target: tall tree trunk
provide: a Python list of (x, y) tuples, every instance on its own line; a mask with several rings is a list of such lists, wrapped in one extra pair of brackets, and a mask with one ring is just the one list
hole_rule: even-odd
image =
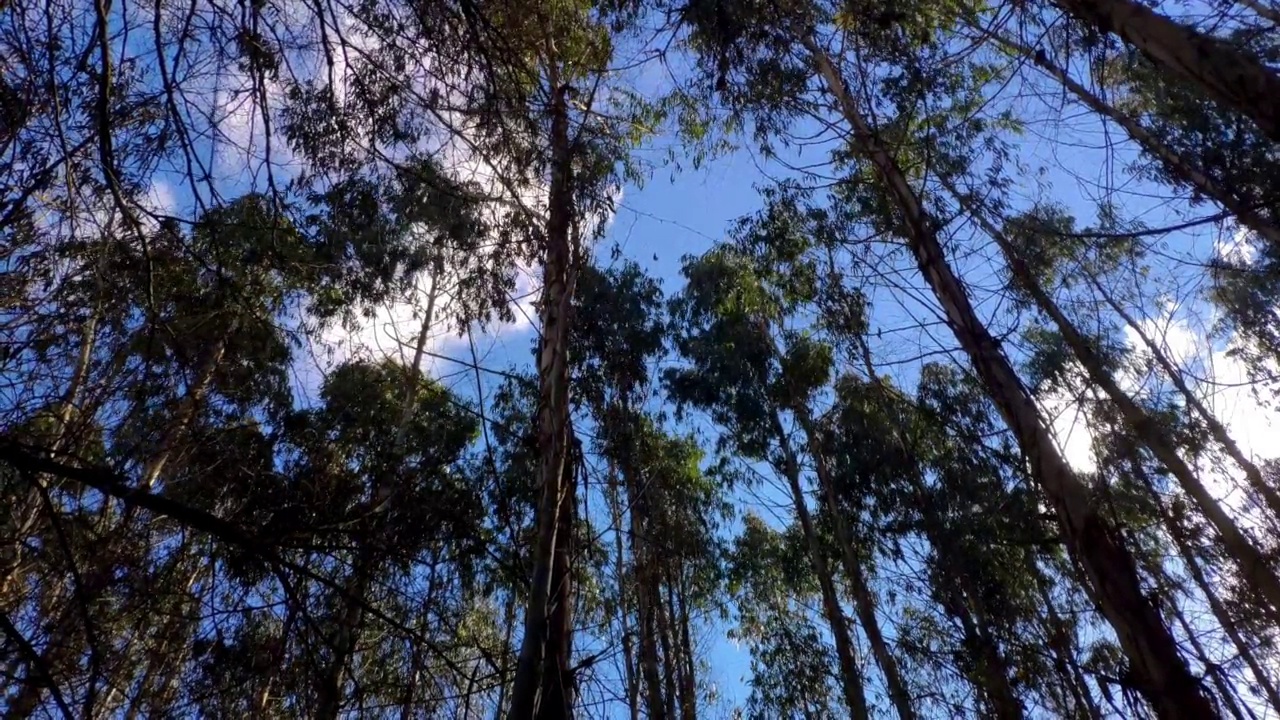
[(572, 655), (572, 627), (573, 597), (572, 582), (574, 549), (573, 536), (576, 518), (576, 483), (574, 474), (576, 463), (565, 462), (562, 484), (565, 489), (561, 496), (561, 506), (557, 513), (559, 523), (551, 588), (553, 601), (550, 608), (548, 634), (548, 655), (542, 678), (542, 702), (539, 717), (560, 720), (571, 717), (575, 690), (571, 663)]
[(1242, 224), (1275, 246), (1280, 247), (1280, 227), (1262, 217), (1253, 206), (1199, 168), (1194, 163), (1168, 147), (1136, 120), (1106, 102), (1074, 79), (1063, 69), (1051, 61), (1046, 54), (997, 33), (989, 33), (998, 44), (1016, 52), (1033, 63), (1059, 82), (1089, 108), (1119, 125), (1141, 147), (1160, 162), (1170, 174), (1216, 202), (1236, 217)]
[(1235, 694), (1225, 679), (1221, 668), (1211, 661), (1204, 648), (1199, 638), (1199, 633), (1190, 624), (1180, 610), (1175, 610), (1174, 613), (1196, 656), (1202, 665), (1206, 668), (1206, 672), (1217, 691), (1223, 705), (1225, 705), (1233, 720), (1247, 720), (1235, 698)]
[(1046, 586), (1049, 580), (1040, 573), (1036, 573), (1036, 586), (1043, 604), (1044, 614), (1041, 619), (1042, 628), (1053, 664), (1060, 680), (1071, 694), (1077, 713), (1076, 717), (1082, 716), (1091, 720), (1101, 720), (1104, 716), (1075, 658), (1075, 643), (1073, 634), (1056, 609), (1052, 598)]
[(696, 682), (693, 645), (691, 639), (691, 621), (687, 598), (687, 590), (682, 584), (683, 574), (680, 568), (668, 580), (668, 586), (671, 590), (673, 606), (677, 611), (679, 635), (677, 662), (681, 670), (680, 696), (681, 720), (697, 720), (697, 705)]
[(185, 436), (190, 430), (200, 404), (208, 394), (214, 376), (223, 359), (230, 336), (236, 332), (238, 323), (233, 321), (227, 331), (206, 355), (198, 368), (195, 380), (182, 400), (168, 429), (162, 437), (158, 453), (145, 465), (139, 485), (141, 489), (148, 491), (152, 489)]
[[(1224, 546), (1239, 567), (1242, 574), (1270, 605), (1272, 618), (1280, 618), (1280, 580), (1263, 554), (1201, 482), (1196, 472), (1184, 461), (1163, 427), (1146, 413), (1119, 385), (1097, 353), (1040, 283), (1009, 239), (985, 217), (981, 208), (966, 208), (972, 217), (997, 244), (1004, 255), (1015, 281), (1029, 293), (1041, 311), (1048, 315), (1092, 381), (1101, 387), (1139, 439), (1174, 476), (1222, 537)], [(962, 205), (966, 205), (954, 187), (950, 188)]]
[(648, 514), (648, 499), (633, 463), (627, 463), (622, 469), (629, 507), (631, 546), (635, 573), (639, 636), (639, 654), (640, 676), (643, 680), (649, 720), (666, 720), (667, 716), (661, 681), (658, 645), (658, 628), (656, 615), (657, 585), (654, 563), (654, 549), (647, 526)]
[(946, 261), (934, 224), (894, 159), (870, 127), (828, 56), (811, 36), (801, 38), (853, 131), (854, 146), (873, 163), (901, 212), (908, 243), (925, 278), (944, 311), (954, 333), (1017, 439), (1059, 520), (1066, 544), (1085, 571), (1088, 589), (1115, 632), (1146, 697), (1160, 717), (1168, 720), (1217, 717), (1184, 661), (1171, 632), (1144, 592), (1133, 560), (1116, 529), (1098, 511), (1087, 488), (1066, 463), (1040, 417), (1038, 409), (997, 342), (977, 317), (966, 293)]
[(912, 704), (911, 696), (893, 653), (883, 635), (875, 611), (875, 600), (862, 564), (856, 554), (848, 525), (838, 503), (834, 479), (831, 475), (813, 420), (807, 406), (801, 403), (797, 403), (791, 408), (805, 436), (810, 453), (813, 457), (819, 481), (828, 510), (832, 518), (837, 542), (860, 624), (867, 637), (878, 666), (885, 678), (889, 696), (901, 720), (914, 720), (916, 716)]
[(807, 545), (811, 563), (820, 585), (824, 611), (831, 629), (840, 668), (845, 701), (852, 718), (856, 720), (867, 720), (869, 713), (866, 702), (862, 676), (855, 659), (852, 640), (835, 585), (832, 573), (820, 546), (800, 480), (800, 468), (794, 452), (791, 448), (780, 418), (775, 413), (773, 419), (774, 430), (783, 450), (785, 465), (784, 472), (791, 491), (793, 503)]
[(675, 668), (671, 660), (675, 654), (675, 638), (671, 625), (671, 618), (662, 596), (660, 584), (656, 583), (651, 588), (652, 598), (652, 606), (655, 610), (655, 618), (658, 640), (663, 660), (661, 667), (661, 674), (663, 686), (663, 713), (667, 718), (674, 720), (677, 715), (677, 688)]
[[(493, 716), (495, 720), (501, 720), (505, 715), (507, 711), (508, 688), (511, 683), (508, 682), (511, 665), (512, 653), (508, 651), (512, 648), (512, 633), (516, 624), (517, 600), (515, 592), (509, 592), (504, 610), (504, 632), (502, 650), (498, 671), (499, 685), (495, 711)], [(402, 716), (401, 720), (409, 720), (409, 716)], [(514, 532), (512, 540), (514, 543)]]
[(1258, 658), (1253, 648), (1241, 634), (1237, 624), (1215, 589), (1214, 584), (1206, 575), (1180, 519), (1174, 515), (1136, 458), (1130, 458), (1131, 473), (1146, 490), (1153, 501), (1187, 571), (1196, 586), (1204, 596), (1212, 614), (1254, 677), (1254, 682), (1272, 708), (1280, 709), (1280, 692), (1271, 675)]
[[(571, 590), (567, 575), (562, 583), (554, 583), (558, 564), (570, 538), (563, 537), (560, 512), (575, 501), (564, 481), (569, 474), (569, 448), (568, 325), (575, 278), (571, 231), (573, 209), (571, 153), (567, 99), (569, 88), (553, 77), (550, 119), (551, 170), (546, 231), (539, 351), (537, 364), (539, 380), (538, 436), (539, 471), (537, 479), (540, 495), (536, 518), (537, 528), (533, 573), (508, 720), (565, 720), (572, 717), (571, 694), (564, 697), (570, 703), (552, 708), (543, 702), (544, 674), (568, 667), (568, 658), (555, 658), (555, 650), (550, 645), (551, 609), (565, 606)], [(570, 678), (553, 678), (552, 683), (564, 688)]]
[(1082, 269), (1085, 275), (1104, 300), (1126, 323), (1136, 334), (1182, 396), (1187, 404), (1205, 424), (1211, 435), (1244, 471), (1249, 486), (1270, 512), (1272, 523), (1280, 523), (1280, 494), (1266, 482), (1258, 466), (1248, 458), (1227, 431), (1225, 427), (1190, 388), (1181, 372), (1129, 312), (1104, 289), (1098, 279), (1086, 269)]
[(664, 582), (661, 587), (665, 592), (665, 604), (670, 622), (671, 643), (669, 649), (670, 653), (666, 659), (670, 674), (673, 678), (675, 691), (673, 703), (675, 710), (672, 718), (682, 718), (684, 713), (684, 687), (685, 677), (683, 659), (682, 619), (672, 586), (669, 582)]
[(361, 523), (366, 526), (364, 536), (359, 539), (351, 575), (343, 587), (344, 591), (340, 604), (343, 609), (335, 634), (331, 641), (332, 655), (324, 670), (317, 677), (317, 706), (315, 717), (319, 720), (335, 720), (339, 715), (343, 702), (343, 678), (350, 660), (357, 648), (364, 622), (364, 607), (372, 580), (375, 557), (373, 544), (366, 523)]
[[(20, 598), (9, 598), (14, 587), (21, 587), (22, 582), (15, 582), (22, 569), (25, 540), (34, 528), (40, 516), (41, 495), (39, 489), (33, 485), (27, 492), (23, 502), (15, 507), (7, 508), (5, 512), (13, 515), (13, 537), (5, 542), (8, 557), (0, 556), (0, 612), (8, 612), (10, 605), (16, 606), (21, 602)], [(89, 372), (94, 348), (96, 344), (96, 333), (101, 311), (96, 307), (80, 328), (79, 347), (76, 363), (57, 407), (54, 434), (49, 443), (50, 453), (57, 453), (68, 439), (71, 422), (80, 394)]]
[(1223, 41), (1203, 34), (1131, 0), (1055, 0), (1056, 5), (1079, 20), (1105, 33), (1113, 34), (1139, 51), (1170, 76), (1199, 89), (1206, 97), (1226, 108), (1232, 109), (1253, 120), (1266, 136), (1280, 142), (1280, 78), (1257, 58)]
[[(623, 513), (619, 487), (623, 482), (613, 460), (609, 458), (607, 471), (608, 483), (608, 496), (614, 539), (614, 560), (618, 582), (618, 620), (623, 659), (623, 675), (625, 694), (630, 720), (640, 720), (639, 683), (637, 668), (638, 658), (635, 651), (635, 641), (630, 621), (631, 607), (629, 599), (637, 585), (636, 556), (632, 553), (632, 573), (626, 573), (626, 554), (624, 550)], [(635, 512), (633, 506), (628, 514)]]

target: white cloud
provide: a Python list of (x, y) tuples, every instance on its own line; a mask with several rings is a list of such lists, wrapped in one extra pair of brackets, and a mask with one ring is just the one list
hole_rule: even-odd
[(1236, 228), (1229, 238), (1222, 234), (1215, 236), (1213, 251), (1215, 256), (1221, 259), (1244, 263), (1249, 263), (1257, 252), (1250, 242), (1253, 233), (1246, 228), (1241, 226)]
[(1079, 402), (1064, 390), (1056, 390), (1040, 400), (1041, 411), (1049, 420), (1051, 433), (1054, 437), (1064, 457), (1072, 468), (1082, 472), (1093, 472), (1096, 468), (1096, 460), (1093, 450), (1094, 435), (1088, 425), (1086, 413)]
[(144, 208), (150, 212), (167, 215), (174, 215), (177, 209), (177, 202), (173, 188), (165, 181), (153, 178), (144, 200)]

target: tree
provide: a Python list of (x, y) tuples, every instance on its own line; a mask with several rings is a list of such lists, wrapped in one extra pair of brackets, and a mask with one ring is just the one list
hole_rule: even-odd
[[(1212, 712), (1197, 688), (1165, 622), (1144, 595), (1139, 576), (1117, 533), (1091, 499), (1088, 490), (1066, 463), (1040, 417), (1038, 409), (997, 342), (977, 316), (965, 291), (948, 262), (939, 237), (939, 223), (934, 219), (908, 177), (862, 109), (832, 57), (812, 29), (820, 18), (816, 8), (801, 6), (778, 18), (742, 17), (739, 22), (756, 23), (752, 36), (742, 37), (733, 26), (715, 28), (696, 24), (713, 59), (731, 57), (728, 53), (761, 52), (763, 42), (802, 47), (805, 54), (788, 53), (790, 73), (809, 67), (822, 79), (824, 97), (834, 104), (848, 131), (854, 155), (874, 171), (894, 221), (894, 231), (901, 234), (942, 309), (950, 327), (1017, 438), (1051, 506), (1057, 514), (1070, 551), (1079, 559), (1094, 597), (1111, 624), (1133, 665), (1146, 695), (1163, 717), (1208, 716)], [(734, 71), (750, 75), (756, 55)], [(702, 10), (694, 23), (709, 16)], [(768, 98), (750, 100), (767, 105)]]

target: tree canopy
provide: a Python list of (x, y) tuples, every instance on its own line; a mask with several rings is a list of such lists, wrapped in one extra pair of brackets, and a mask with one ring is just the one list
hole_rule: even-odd
[[(1268, 440), (1280, 398), (1280, 7), (1272, 0), (1195, 3), (1065, 0), (1010, 3), (799, 0), (365, 0), (359, 3), (0, 0), (0, 716), (25, 718), (503, 718), (507, 720), (783, 718), (1126, 718), (1263, 720), (1280, 712), (1280, 453)], [(657, 217), (635, 238), (620, 220), (632, 195), (747, 162), (754, 168), (751, 208), (705, 238), (679, 217)], [(682, 249), (678, 272), (659, 262), (656, 247)]]

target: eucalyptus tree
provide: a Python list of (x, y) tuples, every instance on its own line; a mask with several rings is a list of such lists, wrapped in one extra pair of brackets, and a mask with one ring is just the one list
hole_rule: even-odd
[[(1120, 385), (1106, 358), (1081, 331), (1050, 294), (1037, 271), (1048, 274), (1049, 282), (1053, 282), (1055, 254), (1042, 252), (1031, 256), (1002, 230), (995, 227), (978, 208), (973, 208), (973, 217), (1000, 248), (1006, 259), (1015, 285), (1030, 298), (1034, 307), (1047, 316), (1091, 381), (1099, 386), (1146, 445), (1174, 475), (1184, 489), (1220, 534), (1227, 550), (1273, 611), (1280, 608), (1280, 579), (1263, 552), (1204, 485), (1199, 474), (1178, 450), (1168, 431), (1129, 394)], [(1271, 512), (1280, 507), (1280, 495), (1263, 482), (1255, 467), (1250, 476), (1254, 491), (1267, 500)], [(1121, 243), (1115, 243), (1103, 252), (1101, 272), (1112, 270), (1105, 265), (1121, 251), (1113, 248)], [(1218, 438), (1226, 438), (1228, 446), (1234, 446), (1222, 427), (1206, 414), (1217, 429)], [(1033, 269), (1028, 257), (1034, 257), (1040, 267)], [(1181, 374), (1175, 371), (1173, 375), (1181, 381)], [(1068, 230), (1056, 234), (1067, 235)]]
[[(483, 233), (468, 186), (437, 175), (432, 182), (408, 181), (374, 187), (353, 182), (313, 198), (300, 227), (268, 195), (252, 194), (202, 214), (187, 233), (175, 220), (158, 224), (140, 246), (116, 240), (81, 238), (28, 251), (29, 268), (64, 267), (51, 293), (30, 296), (25, 323), (13, 326), (14, 338), (26, 349), (9, 357), (15, 364), (66, 357), (68, 373), (49, 382), (63, 401), (53, 410), (63, 428), (54, 436), (6, 435), (55, 458), (110, 464), (129, 473), (135, 491), (168, 493), (218, 471), (217, 452), (246, 461), (246, 477), (271, 476), (275, 438), (294, 402), (290, 387), (299, 312), (320, 320), (357, 313), (360, 308), (394, 295), (425, 265), (444, 263), (446, 247), (478, 242)], [(14, 670), (27, 675), (6, 711), (19, 718), (33, 711), (45, 686), (64, 682), (62, 663), (87, 657), (88, 690), (82, 698), (88, 711), (98, 704), (111, 713), (134, 692), (125, 713), (135, 714), (180, 688), (174, 657), (186, 644), (173, 628), (190, 622), (181, 616), (149, 630), (142, 619), (154, 612), (180, 615), (155, 603), (191, 603), (213, 579), (209, 545), (181, 529), (139, 517), (136, 508), (92, 501), (72, 485), (64, 506), (18, 504), (17, 542), (26, 544), (42, 533), (98, 544), (101, 554), (66, 558), (70, 586), (46, 582), (44, 608), (54, 619), (42, 654), (15, 660)], [(95, 633), (126, 633), (121, 623), (134, 624), (133, 639), (113, 658), (102, 659)], [(91, 617), (75, 610), (77, 601), (106, 611), (105, 592), (122, 598), (114, 616)], [(20, 393), (6, 410), (12, 419), (46, 412)], [(494, 306), (482, 287), (464, 298), (477, 313)], [(68, 439), (85, 433), (102, 448), (87, 455)], [(39, 499), (39, 485), (18, 477), (18, 490), (28, 499)], [(205, 508), (218, 513), (236, 499), (224, 496)], [(171, 595), (148, 594), (147, 588), (186, 588)], [(61, 528), (59, 513), (73, 519), (74, 533)], [(196, 458), (210, 464), (194, 470), (185, 466)], [(113, 578), (121, 572), (137, 576), (124, 584)], [(135, 671), (144, 690), (128, 688)], [(64, 319), (82, 317), (70, 334)], [(475, 277), (465, 264), (457, 274)], [(36, 384), (31, 395), (49, 392)]]
[[(799, 302), (781, 267), (774, 276), (761, 276), (767, 269), (753, 263), (751, 257), (733, 244), (723, 244), (699, 259), (690, 259), (683, 271), (688, 281), (685, 290), (671, 301), (675, 348), (689, 365), (668, 370), (664, 379), (675, 402), (706, 411), (723, 432), (722, 446), (747, 462), (768, 462), (785, 482), (821, 595), (824, 614), (835, 644), (846, 710), (854, 717), (867, 716), (864, 681), (856, 661), (853, 636), (840, 601), (835, 575), (813, 519), (801, 465), (802, 450), (796, 447), (782, 420), (793, 396), (803, 401), (826, 382), (821, 364), (787, 364), (788, 357), (779, 340), (790, 310)], [(802, 341), (797, 331), (791, 337)]]
[(816, 623), (807, 607), (807, 600), (820, 592), (804, 533), (793, 525), (779, 531), (758, 516), (749, 514), (743, 518), (743, 531), (735, 538), (728, 564), (730, 587), (738, 600), (738, 627), (733, 630), (734, 637), (747, 643), (751, 653), (751, 691), (746, 704), (746, 716), (753, 718), (782, 717), (818, 718), (848, 712), (841, 702), (840, 687), (844, 680), (831, 669), (841, 664), (833, 657), (823, 629)]
[[(404, 684), (410, 662), (389, 660), (406, 652), (407, 644), (372, 639), (364, 605), (374, 603), (385, 612), (399, 612), (408, 626), (414, 612), (428, 611), (442, 622), (464, 623), (459, 608), (449, 609), (447, 595), (439, 590), (446, 583), (456, 583), (452, 603), (466, 603), (465, 591), (486, 539), (481, 527), (484, 512), (478, 486), (460, 459), (478, 432), (473, 414), (444, 388), (418, 375), (412, 401), (404, 402), (404, 369), (386, 361), (379, 366), (354, 364), (341, 367), (325, 381), (318, 408), (298, 411), (285, 421), (285, 446), (277, 452), (285, 460), (283, 497), (301, 496), (297, 511), (315, 520), (318, 527), (343, 529), (314, 539), (315, 551), (326, 553), (340, 596), (312, 601), (331, 610), (310, 620), (308, 631), (322, 633), (320, 638), (293, 638), (303, 648), (323, 648), (318, 657), (307, 659), (313, 689), (309, 693), (313, 717), (336, 717), (353, 698), (364, 704), (405, 703), (407, 711), (415, 711), (414, 699), (406, 700)], [(412, 576), (426, 566), (434, 570), (433, 598), (411, 598), (421, 587)], [(435, 668), (436, 684), (453, 683), (461, 691), (465, 685), (446, 668)], [(394, 640), (397, 628), (388, 626), (379, 633)], [(424, 604), (427, 599), (445, 603), (435, 606)]]
[(634, 711), (644, 710), (649, 718), (697, 718), (703, 689), (698, 680), (701, 663), (693, 640), (705, 625), (701, 618), (714, 606), (721, 582), (719, 525), (726, 511), (723, 489), (701, 466), (703, 453), (696, 440), (667, 430), (662, 415), (652, 413), (656, 380), (651, 367), (664, 355), (668, 329), (661, 286), (632, 262), (624, 262), (607, 269), (585, 267), (579, 280), (573, 341), (573, 385), (595, 431), (592, 449), (607, 465), (607, 482), (620, 489), (613, 514), (620, 617), (626, 679)]
[(1280, 142), (1280, 121), (1268, 96), (1280, 89), (1280, 73), (1241, 38), (1224, 37), (1161, 14), (1155, 10), (1127, 0), (1060, 0), (1053, 3), (1094, 33), (1115, 36), (1143, 57), (1170, 82), (1193, 88), (1199, 95), (1252, 121), (1264, 136)]
[[(924, 366), (918, 400), (902, 393), (885, 377), (869, 380), (850, 374), (838, 382), (827, 439), (841, 483), (842, 508), (858, 503), (872, 506), (871, 523), (878, 530), (869, 541), (890, 546), (891, 555), (905, 556), (916, 538), (925, 540), (923, 571), (929, 603), (912, 605), (912, 612), (931, 617), (929, 605), (961, 629), (953, 640), (957, 673), (976, 690), (987, 712), (1000, 717), (1024, 717), (1023, 698), (1039, 688), (1017, 688), (1010, 656), (1021, 651), (1020, 633), (1032, 624), (1037, 612), (1027, 590), (1035, 573), (1044, 535), (1032, 498), (1017, 484), (1020, 479), (1000, 433), (996, 431), (984, 398), (965, 386), (958, 374), (938, 365)], [(1041, 682), (1034, 659), (1019, 657), (1020, 677)], [(921, 640), (936, 648), (935, 642), (923, 636)]]
[[(44, 311), (74, 313), (85, 292), (96, 292), (85, 309), (90, 315), (64, 395), (64, 408), (74, 408), (75, 426), (62, 429), (65, 434), (88, 429), (104, 447), (90, 458), (128, 468), (137, 491), (152, 492), (181, 468), (182, 458), (194, 441), (217, 428), (275, 416), (289, 404), (286, 369), (290, 349), (276, 322), (276, 316), (301, 287), (296, 273), (272, 256), (253, 264), (244, 262), (244, 254), (290, 253), (298, 248), (297, 236), (262, 197), (249, 196), (201, 216), (188, 235), (172, 222), (156, 228), (143, 248), (107, 241), (88, 250), (96, 259), (86, 268), (78, 268), (54, 300), (68, 305), (45, 305)], [(102, 667), (93, 627), (98, 621), (74, 610), (79, 603), (94, 603), (105, 610), (118, 573), (147, 565), (152, 544), (134, 509), (96, 503), (83, 497), (83, 489), (61, 485), (59, 501), (42, 503), (47, 533), (64, 534), (62, 512), (86, 524), (84, 539), (100, 545), (97, 556), (65, 557), (68, 584), (47, 583), (46, 611), (54, 617), (42, 659), (29, 658), (29, 668), (43, 666), (44, 684), (26, 680), (7, 708), (10, 716), (23, 717), (32, 711), (45, 684), (68, 680), (48, 677), (88, 651), (87, 709), (93, 709)], [(77, 447), (56, 438), (46, 444), (29, 437), (22, 441), (58, 459), (78, 458)], [(32, 348), (57, 347), (63, 338), (37, 327), (22, 339)], [(124, 284), (122, 290), (107, 291), (107, 277)], [(39, 480), (26, 493), (44, 494)], [(10, 412), (24, 412), (22, 397)], [(106, 628), (119, 627), (103, 618)]]
[(923, 456), (933, 482), (923, 493), (920, 514), (933, 548), (932, 572), (940, 574), (935, 591), (944, 610), (960, 623), (960, 667), (983, 695), (988, 711), (1002, 717), (1025, 717), (1036, 700), (1043, 704), (1071, 680), (1054, 674), (1045, 662), (1041, 648), (1027, 638), (1035, 637), (1044, 610), (1035, 589), (1045, 576), (1063, 567), (1060, 544), (1042, 514), (1011, 437), (1000, 430), (998, 413), (971, 378), (963, 377), (952, 368), (929, 364), (923, 369), (916, 400), (923, 425)]
[(610, 210), (610, 194), (626, 164), (628, 143), (645, 135), (635, 130), (637, 99), (611, 81), (610, 66), (626, 33), (637, 21), (639, 8), (626, 4), (565, 3), (550, 5), (499, 3), (491, 20), (508, 54), (486, 103), (498, 112), (493, 121), (480, 123), (481, 145), (495, 159), (499, 177), (510, 186), (513, 178), (545, 182), (545, 201), (538, 202), (539, 213), (521, 215), (531, 256), (542, 266), (536, 363), (539, 381), (538, 535), (519, 660), (508, 716), (514, 719), (572, 717), (574, 708), (572, 539), (575, 523), (579, 464), (572, 458), (575, 441), (570, 421), (570, 366), (571, 308), (578, 275)]
[[(1146, 544), (1144, 563), (1153, 577), (1169, 576), (1163, 596), (1182, 625), (1187, 614), (1208, 611), (1217, 627), (1186, 628), (1183, 633), (1201, 659), (1207, 656), (1201, 639), (1210, 635), (1231, 648), (1251, 676), (1261, 701), (1274, 705), (1272, 681), (1257, 654), (1274, 631), (1274, 620), (1263, 590), (1220, 529), (1222, 517), (1260, 529), (1274, 525), (1274, 503), (1267, 497), (1274, 492), (1260, 467), (1244, 454), (1192, 382), (1192, 373), (1182, 368), (1155, 337), (1149, 324), (1138, 319), (1142, 298), (1125, 281), (1150, 251), (1139, 238), (1139, 229), (1126, 226), (1104, 211), (1101, 228), (1076, 231), (1073, 218), (1060, 209), (1039, 207), (1006, 223), (1010, 235), (1001, 240), (1019, 255), (1009, 264), (1022, 267), (1014, 297), (1029, 305), (1046, 304), (1053, 312), (1055, 329), (1040, 336), (1040, 372), (1054, 374), (1060, 382), (1077, 382), (1067, 366), (1080, 356), (1074, 349), (1084, 342), (1095, 366), (1085, 376), (1103, 371), (1113, 376), (1110, 388), (1082, 383), (1096, 396), (1083, 404), (1091, 423), (1102, 483), (1117, 489), (1112, 501), (1124, 500), (1138, 515), (1128, 524), (1147, 538), (1133, 541), (1136, 548)], [(1225, 676), (1221, 662), (1200, 659), (1225, 709), (1237, 715), (1248, 705), (1236, 701), (1236, 680)], [(1210, 482), (1228, 482), (1242, 469), (1244, 476), (1243, 489), (1252, 502), (1243, 508), (1229, 507), (1203, 487)], [(1134, 392), (1128, 403), (1139, 408), (1148, 421), (1134, 424), (1112, 396), (1115, 392)], [(1153, 432), (1180, 457), (1178, 462), (1165, 463), (1150, 444)], [(1265, 532), (1250, 537), (1264, 563), (1272, 552)], [(1115, 336), (1116, 327), (1129, 333), (1130, 344)], [(1144, 388), (1138, 392), (1118, 390), (1117, 383)], [(1202, 489), (1186, 489), (1187, 473)], [(1225, 589), (1231, 588), (1232, 603), (1222, 601)], [(1165, 563), (1171, 547), (1179, 561)], [(1199, 512), (1207, 502), (1213, 512)], [(1068, 317), (1067, 304), (1078, 309)], [(1075, 335), (1074, 343), (1059, 330)]]
[[(838, 584), (847, 583), (855, 615), (884, 681), (888, 697), (899, 717), (916, 717), (914, 693), (879, 618), (868, 558), (858, 547), (864, 543), (854, 532), (864, 515), (860, 503), (843, 506), (829, 448), (824, 446), (822, 423), (812, 409), (830, 389), (837, 347), (848, 347), (865, 329), (865, 300), (835, 277), (821, 273), (823, 227), (789, 188), (768, 194), (767, 208), (737, 225), (733, 239), (686, 266), (687, 287), (672, 306), (678, 322), (676, 346), (692, 367), (669, 373), (668, 382), (676, 400), (708, 410), (727, 435), (726, 444), (750, 462), (767, 461), (786, 483), (820, 588), (841, 666), (846, 702), (854, 714), (863, 712), (863, 681), (855, 662), (853, 640), (844, 616)], [(807, 465), (812, 467), (819, 499), (818, 510), (810, 511), (804, 483)], [(839, 572), (828, 566), (825, 534), (829, 525)], [(800, 438), (797, 448), (783, 420), (793, 419)]]
[[(884, 81), (868, 76), (871, 91), (894, 86), (895, 75), (909, 81), (904, 98), (920, 97), (940, 52), (909, 56), (914, 49), (935, 50), (955, 16), (915, 17), (888, 29), (842, 14), (839, 9), (808, 3), (766, 7), (708, 3), (692, 5), (687, 16), (709, 72), (717, 74), (730, 99), (766, 123), (777, 123), (803, 109), (833, 107), (845, 131), (852, 162), (872, 176), (884, 203), (883, 230), (902, 237), (960, 344), (1014, 434), (1060, 524), (1068, 549), (1079, 562), (1088, 587), (1131, 661), (1145, 696), (1163, 717), (1202, 717), (1214, 715), (1191, 675), (1168, 625), (1145, 594), (1133, 558), (1081, 479), (1064, 460), (1035, 403), (1000, 344), (983, 323), (949, 261), (943, 245), (945, 225), (927, 203), (915, 175), (923, 166), (910, 156), (901, 161), (890, 144), (892, 122), (875, 121), (861, 97), (868, 88), (854, 85), (846, 69), (850, 54), (836, 49), (845, 41), (859, 41), (864, 66), (870, 62), (906, 64), (898, 73), (891, 72)], [(908, 30), (919, 30), (923, 41), (912, 44)], [(730, 14), (731, 22), (716, 22), (716, 13)]]

